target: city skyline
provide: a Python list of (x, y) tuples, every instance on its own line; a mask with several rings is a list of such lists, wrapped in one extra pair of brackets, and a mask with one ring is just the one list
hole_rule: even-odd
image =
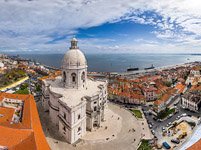
[(150, 1), (135, 1), (129, 0), (121, 1), (119, 0), (114, 3), (113, 1), (101, 0), (71, 0), (67, 1), (61, 0), (55, 0), (50, 2), (46, 0), (40, 1), (33, 0), (29, 1), (25, 0), (21, 1), (17, 0), (12, 1), (8, 0), (0, 2), (1, 7), (0, 14), (0, 52), (7, 53), (64, 53), (69, 46), (68, 43), (69, 39), (75, 36), (80, 39), (79, 45), (85, 53), (170, 53), (200, 53), (201, 25), (201, 17), (199, 11), (201, 6), (201, 2), (197, 1), (161, 1), (159, 2), (154, 0)]
[[(114, 64), (119, 67), (116, 73), (112, 71), (113, 67), (105, 71), (97, 71), (89, 69), (90, 64), (94, 65), (102, 58), (104, 63), (109, 57), (114, 61), (108, 53), (106, 59), (93, 55), (94, 61), (88, 62), (84, 54), (79, 48), (78, 39), (72, 37), (70, 47), (63, 56), (62, 62), (59, 67), (54, 67), (57, 59), (57, 55), (45, 55), (45, 59), (53, 60), (53, 65), (45, 65), (39, 62), (14, 55), (0, 54), (0, 71), (1, 75), (0, 82), (0, 129), (5, 136), (0, 140), (0, 149), (5, 150), (12, 148), (23, 150), (28, 148), (35, 150), (43, 149), (47, 150), (51, 148), (60, 150), (89, 149), (102, 150), (107, 149), (111, 150), (115, 149), (132, 149), (141, 150), (145, 149), (149, 150), (153, 149), (182, 149), (195, 150), (200, 149), (201, 143), (200, 137), (201, 87), (201, 61), (194, 61), (189, 58), (181, 58), (185, 63), (175, 63), (169, 66), (164, 66), (168, 61), (172, 63), (173, 59), (179, 60), (179, 55), (175, 54), (168, 58), (158, 57), (163, 60), (161, 67), (154, 66), (158, 61), (156, 56), (154, 60), (154, 65), (143, 67), (131, 67), (127, 68), (118, 66), (118, 63), (129, 62), (129, 57), (136, 61), (135, 57), (130, 54), (125, 56), (128, 58), (123, 62), (121, 57), (116, 57), (119, 62)], [(147, 60), (152, 61), (152, 57), (141, 57), (143, 61)], [(103, 63), (97, 68), (107, 68)], [(32, 133), (27, 135), (27, 129), (31, 129)], [(18, 137), (15, 141), (6, 140)], [(18, 131), (24, 132), (23, 134)], [(36, 106), (38, 110), (37, 114)]]

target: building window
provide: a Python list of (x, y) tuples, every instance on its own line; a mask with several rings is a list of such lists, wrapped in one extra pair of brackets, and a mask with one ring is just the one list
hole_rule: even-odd
[(63, 75), (63, 82), (66, 82), (66, 74), (64, 70)]
[(82, 72), (82, 74), (81, 78), (84, 83), (85, 81), (85, 72)]
[(63, 116), (66, 121), (66, 113), (64, 113), (64, 116)]
[(63, 128), (64, 132), (66, 132), (66, 127), (64, 125)]
[(81, 131), (81, 127), (79, 127), (78, 130), (79, 133)]
[(72, 78), (72, 82), (76, 82), (76, 75), (77, 74), (73, 73), (71, 75)]
[(78, 120), (81, 118), (80, 113), (78, 116)]

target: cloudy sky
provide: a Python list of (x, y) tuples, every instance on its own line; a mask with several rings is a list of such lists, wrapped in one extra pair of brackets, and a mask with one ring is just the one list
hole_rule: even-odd
[(70, 37), (76, 36), (79, 40), (79, 47), (84, 51), (88, 53), (201, 53), (201, 0), (113, 0), (0, 0), (0, 52), (31, 53), (63, 53), (68, 49)]

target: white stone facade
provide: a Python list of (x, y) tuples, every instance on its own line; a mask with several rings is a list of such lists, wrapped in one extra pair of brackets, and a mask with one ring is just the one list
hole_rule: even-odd
[(201, 105), (201, 95), (197, 93), (196, 94), (194, 93), (187, 93), (187, 94), (181, 97), (181, 105), (182, 107), (190, 110), (193, 111), (197, 112), (199, 109)]
[(194, 69), (190, 71), (190, 75), (191, 74), (195, 76), (200, 76), (200, 70), (199, 70)]
[(43, 80), (42, 87), (43, 94), (42, 95), (42, 104), (45, 111), (49, 110), (49, 114), (52, 122), (57, 126), (60, 133), (66, 138), (67, 142), (72, 143), (76, 142), (80, 138), (86, 134), (86, 130), (92, 131), (96, 128), (100, 127), (102, 121), (104, 121), (104, 113), (107, 106), (107, 81), (100, 81), (87, 78), (87, 63), (86, 59), (84, 55), (77, 46), (77, 41), (74, 37), (71, 42), (71, 46), (64, 56), (62, 64), (62, 76), (57, 77), (52, 80), (49, 79)]

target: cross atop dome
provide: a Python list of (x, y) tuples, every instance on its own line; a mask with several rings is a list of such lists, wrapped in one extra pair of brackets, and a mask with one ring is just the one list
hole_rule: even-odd
[(79, 49), (78, 45), (77, 47), (78, 40), (74, 37), (74, 39), (73, 37), (71, 41), (71, 45), (70, 49)]

